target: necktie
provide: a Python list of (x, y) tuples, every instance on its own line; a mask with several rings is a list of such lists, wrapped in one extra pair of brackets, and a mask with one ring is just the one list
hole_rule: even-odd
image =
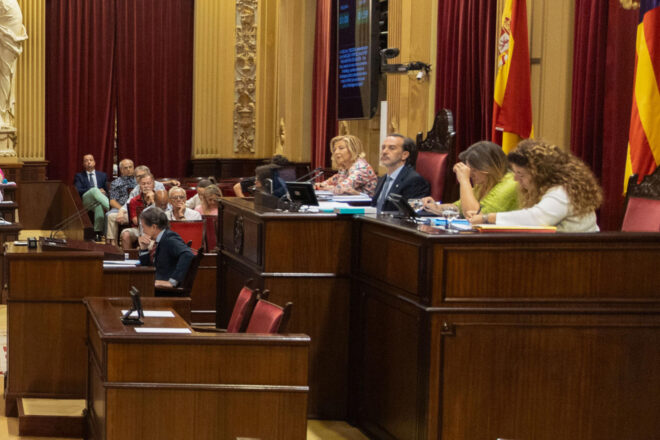
[(377, 202), (377, 209), (378, 211), (382, 211), (385, 202), (387, 198), (387, 193), (388, 195), (390, 184), (391, 186), (392, 178), (388, 175), (383, 185), (383, 187), (381, 193)]
[(88, 173), (88, 179), (90, 187), (95, 187), (94, 181), (92, 175), (92, 173)]
[(156, 242), (152, 248), (150, 250), (150, 257), (152, 264), (156, 265), (155, 264), (155, 260), (156, 252), (158, 246), (158, 242)]

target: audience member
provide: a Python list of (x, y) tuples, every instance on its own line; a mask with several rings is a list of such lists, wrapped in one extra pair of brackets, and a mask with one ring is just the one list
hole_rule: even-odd
[(141, 193), (130, 199), (128, 203), (128, 213), (131, 227), (123, 230), (121, 234), (121, 240), (122, 248), (126, 250), (132, 249), (140, 234), (139, 229), (139, 216), (146, 207), (154, 202), (155, 195), (154, 192), (154, 181), (153, 177), (150, 173), (139, 176), (138, 183)]
[(323, 182), (317, 184), (315, 188), (323, 190), (329, 190), (336, 194), (355, 194), (364, 193), (372, 197), (375, 191), (377, 181), (377, 177), (373, 169), (368, 162), (364, 159), (365, 155), (361, 141), (356, 137), (351, 135), (335, 136), (330, 142), (330, 148), (332, 155), (333, 168), (339, 170), (336, 174)]
[(527, 139), (519, 143), (517, 148), (507, 156), (516, 180), (519, 184), (521, 210), (483, 214), (465, 213), (473, 224), (492, 223), (505, 226), (556, 226), (558, 231), (567, 232), (599, 232), (595, 211), (602, 203), (602, 192), (593, 174), (581, 160), (557, 146), (540, 140)]
[[(180, 236), (168, 228), (169, 223), (165, 212), (159, 208), (154, 207), (143, 211), (140, 215), (140, 222), (143, 233), (139, 238), (139, 257), (141, 264), (147, 266), (151, 265), (155, 266), (155, 287), (177, 287), (184, 279), (194, 255), (191, 249), (185, 244)], [(153, 256), (150, 250), (153, 249)]]
[(197, 194), (186, 201), (186, 207), (191, 209), (195, 209), (201, 205), (201, 196), (204, 192), (205, 188), (214, 183), (210, 180), (216, 181), (213, 177), (207, 179), (203, 179), (199, 181), (196, 187)]
[(201, 205), (194, 209), (202, 215), (209, 215), (218, 216), (218, 209), (219, 201), (222, 196), (221, 190), (215, 185), (209, 185), (201, 195)]
[[(460, 200), (454, 203), (462, 212), (470, 211), (484, 213), (507, 211), (518, 209), (518, 186), (508, 167), (507, 157), (500, 146), (488, 141), (479, 141), (458, 155), (461, 162), (456, 163), (453, 169), (460, 187)], [(428, 211), (439, 214), (453, 204), (437, 204), (430, 196), (424, 200), (424, 208)]]
[(107, 177), (105, 173), (95, 170), (95, 160), (93, 154), (87, 154), (83, 156), (83, 172), (76, 173), (74, 179), (74, 184), (82, 200), (84, 207), (93, 212), (95, 237), (97, 241), (100, 241), (104, 231), (105, 211), (108, 211), (110, 206), (106, 191), (107, 183)]
[(180, 221), (201, 220), (202, 218), (200, 213), (186, 207), (186, 193), (184, 189), (180, 187), (172, 187), (169, 192), (169, 199), (172, 209), (166, 212), (167, 219), (171, 221)]
[(116, 219), (118, 212), (129, 199), (129, 193), (137, 184), (135, 177), (134, 162), (129, 159), (123, 159), (119, 164), (120, 176), (112, 181), (110, 188), (110, 199), (109, 201), (111, 209), (106, 214), (106, 239), (109, 244), (116, 245), (117, 229), (118, 228)]
[(379, 178), (372, 201), (372, 206), (377, 206), (379, 212), (396, 210), (395, 204), (387, 200), (389, 194), (398, 194), (407, 199), (422, 198), (430, 195), (430, 187), (427, 181), (417, 173), (410, 164), (411, 155), (416, 154), (416, 143), (411, 139), (399, 134), (391, 134), (385, 138), (381, 147), (380, 165), (387, 169), (387, 175)]

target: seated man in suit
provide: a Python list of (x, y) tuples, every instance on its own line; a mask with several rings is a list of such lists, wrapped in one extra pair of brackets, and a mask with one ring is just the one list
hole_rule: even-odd
[(100, 241), (104, 231), (105, 216), (104, 212), (109, 210), (109, 202), (106, 191), (107, 183), (107, 178), (106, 174), (95, 170), (95, 163), (94, 156), (90, 154), (86, 154), (83, 158), (83, 165), (84, 171), (76, 174), (74, 178), (74, 184), (82, 199), (84, 207), (93, 212), (94, 220), (94, 229), (97, 241)]
[(416, 145), (413, 140), (399, 134), (391, 134), (385, 138), (381, 147), (380, 165), (387, 169), (387, 174), (379, 178), (371, 206), (377, 206), (379, 212), (384, 211), (397, 211), (393, 203), (387, 200), (387, 196), (392, 193), (399, 194), (407, 199), (420, 198), (430, 195), (430, 187), (427, 181), (417, 173), (410, 164), (410, 156), (416, 153)]
[(168, 228), (169, 223), (165, 212), (159, 208), (153, 207), (143, 211), (140, 215), (140, 221), (143, 233), (138, 240), (140, 250), (139, 258), (142, 265), (155, 265), (155, 287), (175, 287), (183, 281), (194, 255), (191, 249), (185, 244), (180, 236)]

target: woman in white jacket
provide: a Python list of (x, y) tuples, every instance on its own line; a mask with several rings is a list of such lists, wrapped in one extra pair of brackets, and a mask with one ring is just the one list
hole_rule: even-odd
[(520, 142), (516, 149), (508, 154), (508, 160), (520, 190), (519, 202), (522, 209), (514, 211), (485, 214), (472, 214), (469, 220), (474, 224), (491, 223), (504, 226), (556, 226), (559, 232), (599, 232), (595, 211), (602, 203), (602, 191), (593, 174), (581, 160), (559, 147), (540, 140), (528, 139)]

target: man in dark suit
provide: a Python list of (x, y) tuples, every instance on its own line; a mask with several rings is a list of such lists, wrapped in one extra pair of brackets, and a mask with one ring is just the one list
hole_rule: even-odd
[(76, 174), (74, 178), (74, 184), (82, 199), (83, 204), (88, 210), (93, 212), (94, 220), (94, 229), (97, 241), (100, 241), (101, 235), (103, 235), (105, 219), (105, 211), (109, 211), (109, 200), (106, 193), (107, 185), (107, 178), (106, 174), (95, 170), (95, 161), (93, 155), (87, 153), (83, 158), (83, 167), (84, 171)]
[(187, 246), (179, 235), (168, 228), (169, 224), (166, 214), (162, 209), (155, 207), (142, 211), (140, 217), (143, 233), (138, 239), (139, 247), (139, 258), (142, 265), (155, 265), (155, 287), (176, 287), (183, 281), (194, 256), (192, 250)]
[(389, 194), (398, 194), (407, 199), (421, 198), (430, 195), (430, 187), (427, 181), (417, 173), (409, 163), (412, 154), (416, 153), (416, 146), (413, 140), (399, 134), (391, 134), (385, 138), (381, 147), (380, 160), (380, 165), (387, 169), (387, 174), (379, 178), (371, 206), (376, 206), (379, 211), (396, 211), (397, 209), (393, 203), (386, 199)]

